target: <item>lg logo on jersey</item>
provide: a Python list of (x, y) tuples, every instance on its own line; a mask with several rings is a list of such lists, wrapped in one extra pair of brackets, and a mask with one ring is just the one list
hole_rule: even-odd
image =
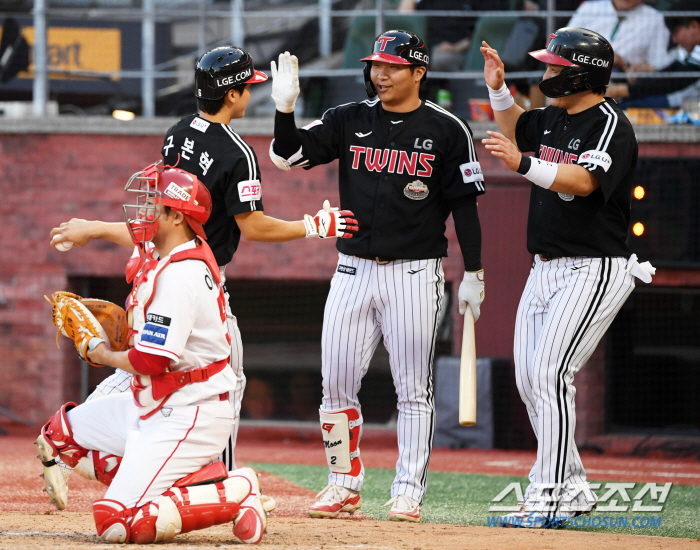
[(420, 138), (416, 138), (414, 145), (414, 148), (418, 149), (431, 150), (433, 145), (433, 141), (430, 139), (425, 139), (423, 142), (422, 147), (419, 143)]
[(575, 138), (569, 141), (568, 148), (573, 150), (578, 151), (580, 144), (580, 139), (575, 139)]

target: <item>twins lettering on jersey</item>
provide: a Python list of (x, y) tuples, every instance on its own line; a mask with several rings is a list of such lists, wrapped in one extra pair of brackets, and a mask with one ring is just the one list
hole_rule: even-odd
[(545, 161), (549, 162), (567, 164), (575, 164), (578, 158), (578, 154), (566, 153), (562, 150), (544, 145), (540, 145), (540, 149), (538, 158)]
[(388, 173), (393, 173), (400, 174), (405, 173), (412, 176), (429, 177), (431, 176), (433, 169), (431, 162), (435, 160), (435, 155), (415, 152), (409, 153), (405, 151), (393, 149), (374, 149), (370, 147), (353, 146), (349, 147), (353, 154), (353, 158), (352, 169), (356, 170), (360, 169), (360, 163), (364, 154), (364, 165), (368, 171), (380, 172), (388, 165)]

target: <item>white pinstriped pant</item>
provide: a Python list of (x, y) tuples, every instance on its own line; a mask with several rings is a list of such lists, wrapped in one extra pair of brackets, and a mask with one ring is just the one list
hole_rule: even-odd
[[(396, 476), (391, 488), (391, 495), (404, 494), (422, 503), (425, 492), (429, 459), (432, 448), (435, 420), (432, 369), (436, 331), (444, 293), (444, 276), (441, 259), (413, 260), (398, 260), (384, 264), (339, 253), (338, 266), (346, 266), (334, 274), (325, 308), (322, 343), (323, 409), (329, 412), (349, 407), (360, 408), (358, 393), (371, 358), (382, 336), (389, 354), (392, 375), (398, 398), (398, 438), (399, 456), (396, 467)], [(328, 482), (359, 491), (363, 485), (364, 469), (358, 477), (331, 473)]]
[(515, 332), (514, 351), (516, 382), (521, 397), (526, 406), (532, 427), (538, 440), (537, 459), (529, 475), (530, 484), (525, 495), (526, 504), (533, 505), (533, 497), (544, 487), (554, 486), (565, 491), (586, 485), (586, 474), (574, 440), (576, 418), (574, 401), (576, 390), (573, 384), (574, 376), (590, 357), (619, 310), (634, 289), (634, 277), (625, 270), (628, 259), (619, 257), (609, 258), (569, 257), (543, 261), (536, 256), (518, 308)]
[[(246, 379), (243, 370), (243, 353), (241, 337), (236, 318), (232, 313), (230, 306), (230, 297), (228, 291), (225, 291), (227, 323), (228, 331), (231, 338), (231, 361), (230, 365), (237, 379), (235, 391), (229, 392), (229, 400), (233, 408), (233, 425), (230, 437), (219, 459), (224, 462), (229, 472), (236, 470), (235, 459), (235, 448), (240, 419), (241, 404), (246, 383)], [(86, 402), (105, 395), (130, 391), (131, 374), (117, 368), (115, 373), (100, 383), (92, 394), (87, 398)], [(225, 285), (225, 267), (220, 267), (221, 285)]]

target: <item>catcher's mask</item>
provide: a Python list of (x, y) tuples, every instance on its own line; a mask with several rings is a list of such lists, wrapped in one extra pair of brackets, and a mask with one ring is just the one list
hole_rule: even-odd
[(134, 243), (140, 245), (152, 240), (158, 229), (158, 223), (163, 205), (182, 213), (191, 229), (201, 238), (207, 240), (203, 225), (208, 219), (212, 209), (211, 195), (205, 185), (195, 176), (181, 169), (161, 165), (161, 160), (132, 175), (126, 185), (125, 190), (136, 194), (136, 199), (134, 203), (123, 205), (125, 219)]

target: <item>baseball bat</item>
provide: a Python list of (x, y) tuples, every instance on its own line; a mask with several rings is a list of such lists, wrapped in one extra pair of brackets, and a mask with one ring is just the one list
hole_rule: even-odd
[(464, 426), (473, 426), (476, 422), (476, 400), (477, 396), (476, 373), (476, 359), (475, 344), (474, 317), (470, 307), (467, 303), (467, 308), (464, 317), (464, 323), (460, 366), (459, 411), (459, 423)]

